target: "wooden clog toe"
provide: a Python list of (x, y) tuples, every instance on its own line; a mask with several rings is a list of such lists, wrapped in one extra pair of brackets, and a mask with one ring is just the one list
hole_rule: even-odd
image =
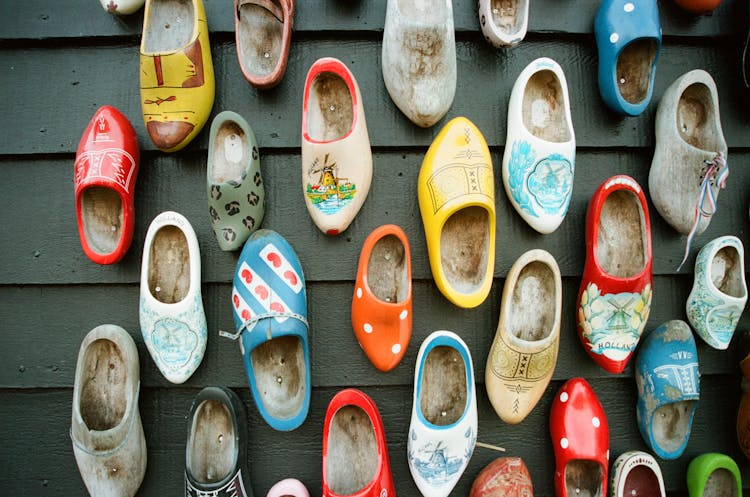
[(519, 457), (500, 457), (488, 464), (478, 475), (473, 482), (470, 492), (469, 497), (533, 497), (533, 487), (529, 472), (523, 460)]
[(303, 483), (296, 479), (292, 478), (287, 478), (276, 483), (269, 490), (266, 497), (310, 497), (309, 492)]

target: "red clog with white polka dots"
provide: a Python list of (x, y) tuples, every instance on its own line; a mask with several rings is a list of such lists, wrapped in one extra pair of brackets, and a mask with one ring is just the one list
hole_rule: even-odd
[(607, 487), (609, 452), (609, 434), (608, 423), (602, 406), (588, 382), (582, 378), (574, 378), (569, 380), (562, 386), (553, 402), (550, 417), (550, 429), (556, 462), (555, 485), (557, 497), (574, 497), (582, 495), (605, 496)]

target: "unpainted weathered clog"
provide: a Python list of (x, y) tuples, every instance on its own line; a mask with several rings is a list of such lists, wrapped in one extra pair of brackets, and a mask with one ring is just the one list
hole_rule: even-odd
[(495, 47), (513, 47), (522, 41), (526, 34), (528, 23), (529, 0), (479, 0), (478, 11), (481, 29), (486, 40)]
[(635, 496), (652, 497), (666, 497), (663, 475), (657, 461), (648, 453), (641, 451), (629, 451), (620, 455), (615, 461), (611, 470), (610, 497), (631, 497)]

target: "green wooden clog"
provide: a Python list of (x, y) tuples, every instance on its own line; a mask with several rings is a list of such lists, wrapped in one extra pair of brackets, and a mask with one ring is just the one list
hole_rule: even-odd
[(687, 475), (687, 484), (689, 497), (699, 497), (717, 495), (732, 497), (740, 497), (742, 493), (742, 488), (740, 472), (738, 466), (732, 458), (726, 455), (718, 453), (705, 453), (693, 459), (688, 466)]

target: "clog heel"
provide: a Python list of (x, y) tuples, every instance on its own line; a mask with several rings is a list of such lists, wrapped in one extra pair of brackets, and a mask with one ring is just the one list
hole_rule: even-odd
[(448, 122), (434, 140), (424, 158), (418, 178), (418, 196), (432, 274), (436, 284), (445, 297), (457, 306), (471, 308), (478, 306), (485, 300), (491, 288), (495, 257), (495, 203), (494, 178), (491, 157), (486, 141), (474, 124), (464, 117), (458, 117)]

